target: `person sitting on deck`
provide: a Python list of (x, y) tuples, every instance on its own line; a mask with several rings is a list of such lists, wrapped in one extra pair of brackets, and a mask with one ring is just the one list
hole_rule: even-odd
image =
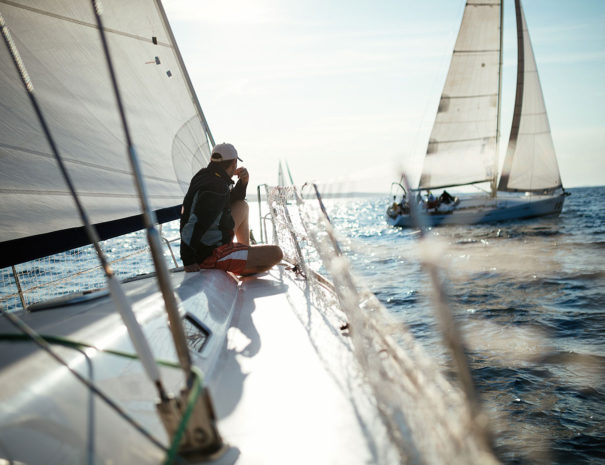
[(445, 190), (444, 190), (442, 194), (440, 195), (439, 200), (440, 203), (447, 204), (454, 203), (456, 199), (455, 197), (454, 197)]
[[(283, 259), (282, 249), (275, 245), (250, 245), (250, 235), (248, 221), (248, 205), (245, 199), (249, 175), (245, 167), (237, 167), (238, 154), (233, 144), (221, 143), (213, 148), (210, 164), (194, 175), (184, 199), (180, 217), (181, 255), (185, 270), (189, 272), (215, 268), (241, 275), (248, 275), (268, 270)], [(238, 183), (232, 188), (234, 175), (238, 177)]]

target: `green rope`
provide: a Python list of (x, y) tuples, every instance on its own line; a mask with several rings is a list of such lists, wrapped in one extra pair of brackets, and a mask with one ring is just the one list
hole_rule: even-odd
[[(200, 370), (196, 367), (192, 367), (192, 372), (193, 380), (187, 402), (187, 406), (184, 412), (175, 434), (171, 442), (170, 448), (166, 450), (166, 457), (163, 463), (166, 465), (173, 463), (178, 457), (178, 447), (183, 437), (187, 425), (197, 402), (202, 392), (203, 376)], [(38, 335), (45, 341), (50, 344), (54, 344), (77, 349), (91, 348), (98, 351), (124, 358), (135, 360), (140, 359), (137, 355), (126, 352), (109, 349), (100, 349), (92, 345), (56, 336), (42, 335)], [(32, 340), (28, 335), (22, 334), (0, 334), (0, 341), (4, 340), (11, 342), (28, 342)], [(160, 365), (173, 368), (181, 368), (178, 363), (160, 360), (155, 361)]]
[(202, 373), (193, 365), (191, 373), (193, 377), (193, 382), (190, 390), (186, 408), (183, 414), (182, 418), (174, 436), (170, 447), (167, 452), (165, 461), (163, 463), (167, 465), (171, 464), (177, 456), (178, 447), (181, 441), (190, 417), (191, 417), (196, 403), (202, 391)]
[[(139, 360), (139, 358), (136, 354), (110, 349), (101, 349), (93, 345), (56, 336), (40, 335), (42, 339), (49, 343), (77, 349), (92, 349), (112, 355), (133, 360)], [(0, 334), (0, 341), (2, 340), (18, 342), (27, 342), (32, 340), (28, 335), (22, 334)], [(181, 368), (178, 363), (160, 360), (156, 360), (156, 363), (163, 366), (174, 368)]]

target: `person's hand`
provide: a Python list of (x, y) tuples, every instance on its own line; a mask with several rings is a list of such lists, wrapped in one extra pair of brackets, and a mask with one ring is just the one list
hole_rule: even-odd
[(243, 184), (247, 184), (249, 180), (249, 174), (246, 168), (242, 166), (236, 169), (235, 174)]

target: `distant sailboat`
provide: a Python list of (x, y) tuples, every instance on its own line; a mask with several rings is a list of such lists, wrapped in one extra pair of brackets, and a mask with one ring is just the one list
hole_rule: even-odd
[(278, 165), (278, 180), (277, 185), (280, 186), (285, 186), (286, 184), (283, 168), (281, 161), (280, 161)]
[[(289, 184), (293, 186), (295, 185), (288, 163), (284, 160), (280, 160), (278, 164), (278, 181), (277, 186), (285, 186)], [(287, 173), (287, 179), (284, 170), (284, 166)]]
[[(430, 137), (416, 194), (404, 192), (401, 202), (395, 202), (387, 211), (387, 223), (397, 226), (411, 226), (410, 202), (417, 202), (426, 213), (429, 225), (448, 224), (470, 224), (511, 220), (560, 214), (567, 193), (563, 189), (535, 59), (524, 14), (520, 0), (515, 0), (517, 27), (518, 59), (516, 98), (508, 148), (501, 175), (498, 182), (498, 150), (500, 131), (503, 2), (499, 0), (468, 0), (465, 9), (435, 121)], [(489, 182), (490, 194), (455, 198), (446, 192), (437, 198), (433, 197), (431, 190), (462, 186), (477, 185)], [(421, 191), (428, 191), (425, 197), (421, 197)]]

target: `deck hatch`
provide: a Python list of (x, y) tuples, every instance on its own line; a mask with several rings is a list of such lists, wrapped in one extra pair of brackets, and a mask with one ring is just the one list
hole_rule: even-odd
[(183, 319), (183, 324), (187, 343), (190, 349), (195, 352), (201, 353), (210, 338), (211, 334), (210, 329), (190, 313), (187, 313)]

